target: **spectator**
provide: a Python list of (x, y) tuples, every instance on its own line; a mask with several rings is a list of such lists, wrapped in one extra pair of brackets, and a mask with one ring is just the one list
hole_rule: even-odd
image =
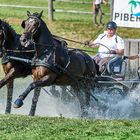
[[(102, 19), (103, 11), (102, 13), (101, 3), (103, 3), (107, 4), (107, 0), (93, 0), (93, 20), (96, 26), (100, 26), (98, 25), (103, 26), (104, 24), (102, 23)], [(97, 17), (98, 19), (99, 18), (99, 21), (97, 21)], [(98, 16), (99, 16), (99, 17), (98, 17)]]

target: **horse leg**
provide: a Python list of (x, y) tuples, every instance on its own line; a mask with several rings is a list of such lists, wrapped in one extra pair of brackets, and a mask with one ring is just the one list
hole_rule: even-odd
[(90, 98), (91, 96), (95, 99), (94, 100), (98, 101), (98, 99), (92, 95), (92, 89), (95, 85), (95, 84), (94, 80), (86, 80), (83, 87), (85, 88), (83, 89), (85, 93), (86, 102), (86, 106), (89, 107), (90, 105)]
[(23, 101), (32, 90), (38, 87), (49, 86), (52, 84), (56, 77), (56, 75), (51, 76), (53, 75), (48, 75), (39, 80), (31, 83), (28, 87), (19, 97), (14, 103), (14, 107), (17, 108), (21, 107), (23, 105)]
[(13, 79), (15, 73), (15, 69), (11, 69), (0, 82), (0, 88), (1, 88), (9, 82), (9, 80)]
[(90, 105), (90, 93), (89, 92), (91, 91), (87, 91), (90, 89), (85, 89), (85, 97), (86, 105), (85, 103), (86, 107), (89, 107)]
[[(85, 113), (86, 115), (85, 111), (86, 107), (85, 96), (83, 96), (83, 92), (81, 90), (79, 86), (77, 86), (72, 89), (74, 89), (74, 93), (75, 93), (78, 100), (80, 104), (81, 112), (81, 117), (85, 117)], [(85, 94), (85, 93), (84, 92), (84, 94)]]
[(15, 73), (15, 69), (11, 68), (13, 69), (10, 69), (10, 70), (0, 82), (0, 88), (1, 88), (5, 85), (7, 84), (7, 100), (5, 113), (8, 114), (12, 113), (11, 112), (12, 97), (13, 95), (13, 87), (14, 81), (13, 81)]
[(40, 88), (35, 88), (34, 91), (34, 95), (32, 101), (31, 110), (30, 108), (29, 116), (34, 116), (35, 115), (36, 107), (37, 105), (38, 99), (40, 95), (41, 88), (39, 87)]
[(75, 90), (77, 90), (77, 94), (76, 94), (80, 104), (81, 110), (81, 117), (87, 117), (88, 115), (88, 109), (90, 105), (90, 94), (91, 96), (90, 92), (90, 88), (91, 88), (89, 84), (87, 83), (89, 82), (81, 82), (80, 84), (79, 82), (78, 88)]
[(5, 85), (6, 85), (7, 82), (8, 84), (9, 77), (8, 80), (5, 76), (0, 82), (0, 88), (1, 88)]
[(12, 80), (8, 83), (7, 84), (7, 102), (6, 107), (5, 114), (10, 114), (11, 112), (12, 99), (13, 93), (13, 85), (14, 81)]

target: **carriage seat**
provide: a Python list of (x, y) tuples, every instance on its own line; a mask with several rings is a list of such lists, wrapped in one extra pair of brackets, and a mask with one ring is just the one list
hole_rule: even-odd
[(122, 78), (122, 80), (124, 80), (126, 71), (126, 61), (122, 58), (124, 57), (118, 56), (117, 56), (113, 58), (108, 62), (107, 67), (107, 73), (112, 76), (116, 78)]

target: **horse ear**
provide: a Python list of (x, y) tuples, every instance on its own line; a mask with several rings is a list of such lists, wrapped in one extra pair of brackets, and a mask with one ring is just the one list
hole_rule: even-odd
[(28, 17), (32, 15), (31, 14), (30, 11), (27, 11), (27, 15)]
[(43, 10), (42, 10), (39, 15), (39, 18), (41, 18), (43, 13)]
[(25, 28), (25, 20), (23, 20), (21, 24), (22, 27)]

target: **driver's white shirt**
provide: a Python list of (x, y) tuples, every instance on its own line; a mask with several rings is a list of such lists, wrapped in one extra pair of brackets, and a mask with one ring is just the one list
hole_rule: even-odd
[(95, 0), (94, 4), (95, 2), (96, 6), (97, 4), (101, 4), (102, 0)]
[[(124, 49), (124, 42), (122, 38), (115, 34), (115, 35), (109, 38), (108, 39), (107, 34), (106, 32), (104, 33), (99, 35), (96, 40), (95, 39), (93, 43), (97, 45), (98, 46), (99, 46), (98, 51), (101, 58), (108, 57), (110, 57), (109, 51), (112, 50), (117, 50)], [(99, 44), (97, 43), (102, 44), (104, 45), (98, 45)]]

